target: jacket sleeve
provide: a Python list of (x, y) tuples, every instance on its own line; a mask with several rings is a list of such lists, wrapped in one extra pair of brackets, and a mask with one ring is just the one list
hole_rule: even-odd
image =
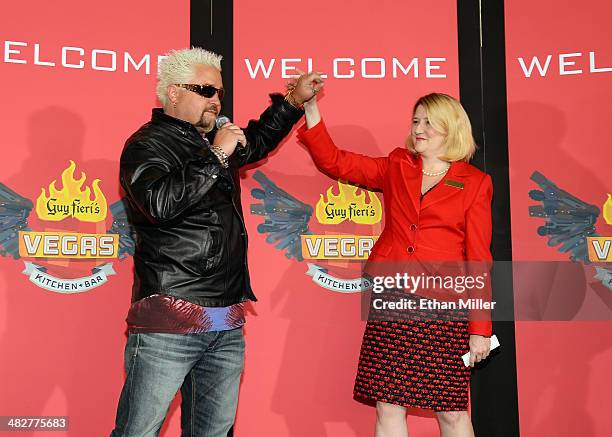
[(237, 147), (235, 152), (230, 158), (231, 165), (238, 167), (255, 162), (265, 158), (270, 152), (274, 150), (289, 133), (295, 124), (304, 114), (303, 110), (296, 108), (287, 102), (281, 94), (271, 94), (270, 96), (272, 103), (260, 116), (258, 120), (250, 120), (244, 131), (247, 142), (245, 147)]
[(323, 120), (308, 130), (305, 125), (298, 129), (298, 138), (307, 148), (316, 166), (323, 172), (336, 179), (344, 180), (373, 189), (382, 189), (384, 178), (388, 165), (388, 157), (375, 158), (339, 149), (330, 137)]
[(170, 163), (150, 145), (141, 143), (132, 143), (127, 145), (121, 157), (120, 168), (120, 181), (132, 204), (152, 223), (159, 224), (174, 219), (199, 201), (207, 193), (217, 180), (220, 169), (218, 161), (214, 155), (208, 150), (203, 150), (201, 154), (179, 167), (174, 166)]
[[(479, 275), (486, 274), (485, 287), (469, 297), (482, 298), (483, 302), (491, 302), (492, 296), (491, 289), (490, 272), (492, 257), (490, 250), (492, 227), (491, 203), (492, 199), (492, 182), (490, 176), (486, 175), (482, 180), (474, 200), (467, 210), (466, 217), (466, 256), (472, 275)], [(488, 337), (492, 335), (492, 327), (490, 310), (471, 310), (468, 328), (469, 333), (481, 335)]]

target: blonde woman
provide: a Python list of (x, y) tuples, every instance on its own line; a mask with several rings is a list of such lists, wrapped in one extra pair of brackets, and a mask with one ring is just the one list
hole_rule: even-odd
[[(386, 261), (416, 261), (421, 262), (446, 260), (490, 262), (492, 182), (489, 176), (468, 163), (475, 150), (469, 119), (460, 103), (448, 95), (435, 93), (421, 97), (414, 105), (411, 130), (405, 147), (396, 148), (388, 156), (373, 158), (337, 148), (327, 131), (317, 106), (316, 96), (305, 103), (306, 124), (298, 132), (298, 137), (307, 147), (317, 167), (329, 176), (384, 192), (386, 221), (384, 229), (370, 255), (369, 262)], [(488, 319), (467, 319), (448, 322), (415, 320), (387, 321), (368, 321), (363, 338), (354, 391), (355, 399), (377, 402), (376, 437), (404, 437), (408, 435), (406, 416), (406, 407), (429, 409), (436, 412), (442, 436), (474, 436), (467, 410), (470, 369), (464, 365), (461, 356), (469, 351), (471, 366), (487, 357), (490, 349), (491, 323)], [(322, 81), (317, 76), (312, 83), (313, 96), (322, 88)]]

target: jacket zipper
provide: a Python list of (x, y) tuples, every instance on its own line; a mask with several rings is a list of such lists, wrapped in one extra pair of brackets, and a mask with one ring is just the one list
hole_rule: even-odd
[[(243, 239), (244, 247), (244, 255), (243, 264), (245, 280), (248, 269), (248, 259), (247, 261), (248, 243), (246, 226), (243, 218), (239, 212), (237, 207), (235, 203), (233, 193), (231, 195), (231, 202), (235, 213), (238, 217), (240, 221), (242, 227), (241, 238)], [(225, 288), (227, 291), (228, 275), (228, 268), (226, 264), (225, 284)], [(233, 178), (230, 173), (230, 178), (233, 190), (237, 189)], [(244, 284), (246, 288), (246, 280)], [(247, 292), (243, 289), (243, 293)], [(228, 256), (230, 255), (228, 252)]]

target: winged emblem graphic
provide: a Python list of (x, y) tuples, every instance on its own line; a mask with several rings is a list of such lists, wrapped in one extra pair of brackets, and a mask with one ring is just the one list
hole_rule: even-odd
[(266, 234), (266, 243), (274, 244), (277, 249), (285, 251), (285, 256), (290, 259), (294, 258), (299, 261), (303, 261), (301, 246), (301, 235), (311, 234), (308, 224), (313, 212), (313, 208), (297, 199), (280, 188), (259, 170), (254, 173), (254, 179), (260, 184), (261, 188), (256, 188), (251, 191), (252, 196), (263, 203), (251, 204), (251, 213), (257, 215), (266, 217), (264, 223), (259, 224), (257, 228), (259, 233)]
[[(11, 256), (15, 259), (19, 259), (19, 231), (30, 231), (31, 229), (28, 224), (28, 218), (33, 208), (33, 202), (29, 199), (22, 196), (12, 190), (4, 184), (0, 182), (0, 255), (5, 256)], [(112, 224), (106, 233), (119, 235), (119, 248), (118, 255), (120, 259), (124, 259), (128, 256), (132, 256), (134, 252), (134, 232), (127, 219), (124, 203), (124, 197), (113, 204), (109, 208), (113, 218)]]
[[(256, 171), (253, 176), (260, 186), (251, 190), (252, 197), (261, 202), (250, 204), (251, 214), (264, 217), (264, 222), (259, 224), (257, 228), (258, 232), (265, 235), (266, 242), (283, 251), (288, 259), (303, 261), (306, 253), (313, 254), (313, 250), (318, 254), (323, 252), (317, 252), (322, 245), (321, 241), (326, 236), (311, 232), (310, 221), (315, 211), (313, 207), (294, 197), (281, 188), (260, 171)], [(320, 287), (336, 292), (353, 293), (367, 290), (371, 285), (367, 279), (361, 277), (360, 263), (354, 263), (350, 265), (344, 264), (352, 255), (348, 254), (346, 258), (338, 252), (330, 258), (314, 256), (308, 260), (306, 274)], [(354, 196), (350, 202), (365, 202), (365, 191), (357, 195), (358, 187), (344, 185), (338, 180), (339, 194), (335, 195), (328, 188), (328, 201), (337, 206), (342, 204), (342, 195)], [(369, 235), (364, 236), (354, 235), (354, 231), (348, 230), (343, 236), (333, 235), (329, 238), (345, 238), (353, 244), (360, 238), (365, 242), (352, 256), (357, 252), (359, 257), (367, 256), (377, 237)], [(380, 205), (379, 199), (372, 193), (367, 204), (374, 210)], [(317, 209), (325, 205), (324, 196), (320, 195), (321, 199), (317, 204)], [(337, 224), (334, 222), (327, 222), (319, 220), (323, 224)], [(304, 243), (304, 235), (312, 239)], [(313, 259), (318, 259), (318, 264), (314, 263)], [(371, 223), (378, 223), (374, 218)], [(343, 221), (333, 217), (338, 222)], [(341, 260), (339, 265), (336, 260)], [(302, 245), (306, 244), (307, 249)]]
[[(540, 190), (534, 189), (529, 192), (529, 197), (540, 204), (529, 206), (529, 213), (531, 217), (536, 217), (545, 219), (544, 225), (540, 226), (537, 231), (539, 235), (548, 239), (547, 244), (552, 247), (556, 247), (559, 252), (569, 254), (569, 258), (573, 261), (591, 265), (588, 254), (588, 237), (599, 237), (595, 226), (601, 212), (597, 206), (587, 203), (559, 187), (539, 172), (535, 171), (530, 179), (540, 186)], [(607, 288), (612, 289), (612, 269), (596, 266), (596, 276)]]
[(15, 259), (19, 259), (18, 240), (18, 235), (19, 231), (30, 231), (27, 220), (33, 208), (33, 202), (30, 200), (19, 195), (0, 182), (0, 255), (5, 256), (11, 256)]

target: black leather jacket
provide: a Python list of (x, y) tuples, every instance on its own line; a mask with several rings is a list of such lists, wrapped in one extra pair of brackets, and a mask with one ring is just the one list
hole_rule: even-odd
[[(120, 160), (120, 182), (127, 195), (127, 214), (136, 232), (136, 248), (134, 256), (134, 280), (132, 302), (156, 293), (169, 294), (203, 306), (219, 307), (256, 299), (250, 285), (247, 261), (247, 237), (240, 200), (239, 167), (262, 159), (279, 144), (304, 113), (286, 102), (281, 95), (271, 95), (272, 103), (261, 115), (259, 121), (251, 120), (244, 131), (248, 146), (237, 148), (230, 158), (230, 168), (224, 169), (191, 123), (165, 115), (161, 109), (154, 109), (151, 121), (144, 125), (127, 140)], [(210, 142), (215, 135), (211, 131)]]

